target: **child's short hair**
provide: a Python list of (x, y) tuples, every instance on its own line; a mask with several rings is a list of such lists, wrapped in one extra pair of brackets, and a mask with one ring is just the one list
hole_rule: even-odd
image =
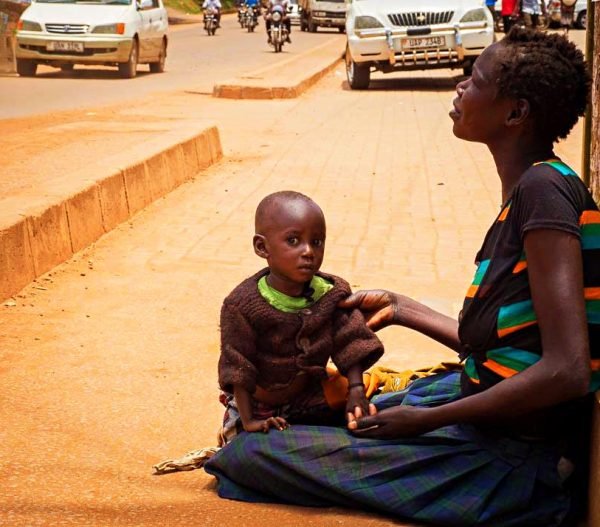
[(272, 193), (263, 198), (258, 204), (255, 215), (255, 226), (256, 232), (259, 232), (266, 214), (272, 209), (274, 205), (280, 202), (300, 200), (320, 208), (311, 198), (299, 192), (289, 190), (285, 190)]

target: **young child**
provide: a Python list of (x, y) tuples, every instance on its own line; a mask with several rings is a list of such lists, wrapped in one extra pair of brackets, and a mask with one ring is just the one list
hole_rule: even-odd
[(363, 384), (362, 373), (383, 355), (383, 345), (367, 326), (359, 310), (348, 311), (337, 307), (338, 303), (351, 293), (349, 284), (341, 278), (319, 272), (324, 256), (326, 229), (323, 212), (315, 202), (305, 195), (290, 191), (281, 191), (265, 197), (256, 210), (253, 244), (255, 253), (267, 261), (268, 267), (242, 282), (225, 298), (221, 312), (221, 354), (218, 368), (222, 402), (227, 408), (220, 436), (221, 445), (228, 442), (243, 429), (248, 432), (268, 432), (271, 427), (281, 431), (291, 423), (316, 424), (343, 424), (345, 415), (342, 410), (334, 410), (327, 404), (322, 383), (327, 377), (326, 367), (330, 358), (348, 381), (346, 411), (355, 415), (368, 415), (369, 407)]

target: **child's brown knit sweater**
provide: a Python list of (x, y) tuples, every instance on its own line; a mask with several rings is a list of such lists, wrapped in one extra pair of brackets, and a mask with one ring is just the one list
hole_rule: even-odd
[(322, 273), (317, 274), (333, 283), (334, 287), (309, 308), (297, 313), (282, 312), (271, 306), (258, 292), (258, 280), (269, 272), (267, 267), (241, 283), (225, 298), (221, 312), (221, 354), (219, 362), (219, 385), (224, 391), (233, 392), (233, 385), (241, 385), (250, 393), (254, 392), (257, 385), (266, 390), (286, 388), (301, 371), (321, 379), (326, 377), (325, 367), (330, 357), (343, 375), (352, 367), (359, 363), (363, 371), (375, 363), (383, 353), (383, 345), (371, 329), (367, 327), (362, 313), (358, 310), (342, 310), (336, 305), (351, 293), (350, 284), (338, 277)]

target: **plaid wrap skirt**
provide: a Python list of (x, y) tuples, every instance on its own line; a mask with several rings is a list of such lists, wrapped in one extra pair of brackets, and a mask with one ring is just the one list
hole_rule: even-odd
[[(243, 432), (208, 461), (204, 469), (218, 479), (218, 492), (221, 497), (252, 502), (286, 503), (307, 506), (337, 506), (380, 511), (397, 517), (442, 526), (552, 527), (560, 525), (569, 510), (570, 499), (558, 471), (561, 453), (557, 445), (523, 441), (486, 434), (471, 426), (461, 425), (448, 426), (417, 437), (392, 440), (357, 438), (344, 428), (296, 425), (283, 432), (272, 430), (267, 434)], [(460, 373), (448, 372), (417, 380), (404, 390), (375, 397), (373, 401), (379, 409), (395, 405), (434, 406), (460, 397)]]

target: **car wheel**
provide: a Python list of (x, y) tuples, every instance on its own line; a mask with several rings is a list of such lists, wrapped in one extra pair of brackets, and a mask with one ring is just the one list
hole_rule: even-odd
[(26, 59), (17, 59), (17, 72), (20, 76), (27, 77), (32, 77), (36, 75), (37, 67), (37, 63), (32, 60)]
[(155, 73), (160, 73), (164, 72), (165, 68), (166, 56), (166, 44), (164, 40), (163, 41), (157, 62), (153, 62), (149, 64), (150, 72)]
[(370, 64), (357, 64), (352, 60), (348, 49), (346, 49), (345, 57), (347, 80), (351, 89), (360, 90), (367, 89), (370, 82)]
[(128, 62), (118, 64), (119, 75), (123, 78), (133, 78), (137, 75), (138, 52), (138, 44), (136, 39), (134, 39), (132, 45)]
[(576, 23), (579, 28), (586, 30), (587, 28), (587, 11), (588, 10), (584, 9), (578, 15)]
[(345, 33), (345, 27), (338, 27), (338, 31), (341, 33)]

